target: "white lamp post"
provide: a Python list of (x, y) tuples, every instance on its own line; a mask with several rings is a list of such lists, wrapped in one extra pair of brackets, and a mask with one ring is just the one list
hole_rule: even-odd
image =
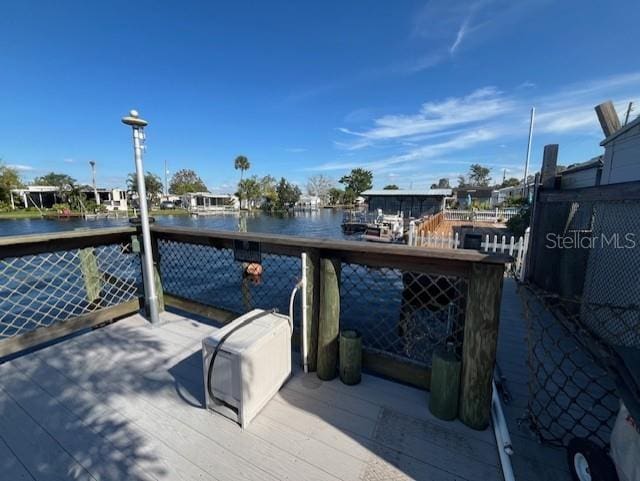
[(92, 183), (96, 205), (100, 205), (100, 198), (97, 190), (96, 181), (96, 163), (94, 160), (90, 160), (89, 163), (91, 167), (92, 171)]
[(129, 115), (122, 118), (122, 123), (132, 126), (134, 154), (136, 169), (136, 174), (139, 202), (141, 227), (143, 242), (143, 260), (142, 264), (144, 285), (146, 301), (149, 311), (150, 319), (152, 323), (157, 323), (159, 319), (158, 300), (155, 287), (151, 240), (146, 190), (142, 157), (142, 143), (144, 140), (144, 127), (148, 125), (148, 122), (140, 118), (137, 110), (131, 110)]

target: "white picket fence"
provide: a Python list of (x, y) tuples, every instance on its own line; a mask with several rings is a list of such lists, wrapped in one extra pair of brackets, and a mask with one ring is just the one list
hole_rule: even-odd
[[(484, 252), (508, 254), (514, 258), (514, 270), (517, 277), (523, 280), (524, 276), (525, 262), (530, 230), (531, 229), (527, 228), (524, 236), (520, 236), (517, 240), (514, 236), (492, 236), (486, 234), (482, 242), (480, 250)], [(433, 233), (428, 233), (421, 235), (413, 235), (410, 222), (409, 240), (408, 244), (415, 247), (441, 248), (444, 249), (448, 248), (455, 249), (462, 248), (462, 241), (458, 233), (454, 235), (448, 235)]]
[(445, 220), (464, 221), (473, 221), (496, 222), (499, 220), (506, 221), (518, 214), (519, 210), (518, 208), (496, 208), (492, 210), (468, 210), (446, 209), (444, 211), (444, 216)]

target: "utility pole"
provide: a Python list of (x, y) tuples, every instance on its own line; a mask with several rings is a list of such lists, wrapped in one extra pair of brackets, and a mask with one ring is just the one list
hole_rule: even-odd
[(626, 112), (624, 125), (627, 125), (631, 111), (633, 110), (633, 102), (629, 102), (628, 107)]
[(123, 123), (132, 127), (134, 154), (139, 202), (141, 231), (143, 240), (143, 263), (142, 261), (144, 287), (146, 302), (148, 306), (150, 319), (152, 323), (159, 323), (159, 315), (158, 300), (154, 281), (155, 279), (149, 219), (147, 199), (142, 156), (142, 145), (145, 138), (144, 133), (144, 129), (149, 123), (141, 118), (136, 110), (131, 110), (129, 115), (122, 118)]
[(92, 171), (92, 183), (96, 205), (100, 205), (100, 198), (97, 190), (96, 181), (96, 163), (94, 160), (90, 160), (89, 163), (91, 167)]
[(166, 159), (164, 162), (164, 191), (165, 199), (169, 198), (168, 197), (168, 184), (167, 180), (168, 170), (168, 164)]
[(506, 168), (504, 168), (503, 171), (503, 184), (505, 183), (506, 179)]
[(535, 107), (532, 107), (531, 110), (529, 131), (527, 149), (525, 165), (524, 173), (523, 188), (523, 197), (527, 197), (527, 181), (528, 173), (531, 151), (533, 130), (535, 118)]

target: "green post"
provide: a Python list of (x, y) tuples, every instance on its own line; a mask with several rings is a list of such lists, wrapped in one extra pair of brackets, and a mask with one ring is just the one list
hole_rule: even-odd
[(429, 401), (429, 407), (432, 414), (438, 418), (445, 420), (452, 420), (456, 418), (458, 413), (458, 402), (461, 364), (460, 360), (452, 349), (448, 350), (441, 349), (433, 353)]
[[(158, 312), (163, 312), (165, 308), (163, 289), (159, 266), (159, 254), (156, 236), (152, 236), (152, 251), (154, 272), (153, 273), (156, 292), (158, 303)], [(134, 235), (131, 239), (132, 252), (137, 253), (140, 255), (141, 262), (143, 262), (142, 256), (144, 255), (142, 244), (138, 235)], [(148, 312), (148, 307), (146, 304), (144, 293), (144, 288), (142, 285), (139, 293), (139, 297), (141, 300), (141, 306), (144, 306), (145, 311)]]
[(310, 373), (317, 370), (318, 335), (319, 325), (320, 284), (320, 256), (317, 250), (313, 249), (307, 251), (306, 276), (306, 287), (307, 307), (306, 311), (307, 327), (306, 335), (307, 339), (307, 351), (308, 369)]
[(320, 297), (317, 366), (317, 376), (323, 380), (330, 380), (335, 378), (337, 372), (340, 305), (340, 261), (335, 259), (320, 258)]
[(354, 385), (360, 383), (361, 379), (362, 355), (362, 339), (359, 333), (355, 330), (345, 330), (340, 333), (339, 354), (339, 368), (340, 378), (343, 383), (349, 385)]
[(160, 272), (160, 257), (158, 245), (158, 240), (156, 236), (152, 234), (151, 242), (152, 246), (152, 251), (154, 271), (154, 280), (156, 293), (158, 301), (158, 312), (165, 312), (165, 307), (162, 280)]
[(79, 250), (80, 267), (83, 278), (87, 300), (91, 303), (95, 303), (99, 301), (102, 287), (102, 277), (98, 267), (97, 259), (93, 247), (89, 247)]

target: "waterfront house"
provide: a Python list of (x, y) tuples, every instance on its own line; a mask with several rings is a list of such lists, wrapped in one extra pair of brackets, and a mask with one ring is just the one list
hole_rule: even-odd
[(534, 187), (534, 183), (533, 176), (530, 176), (529, 182), (525, 186), (522, 182), (519, 185), (500, 188), (493, 190), (491, 197), (490, 204), (491, 207), (498, 207), (509, 201), (512, 201), (524, 198), (529, 198), (533, 191)]
[(299, 200), (295, 204), (295, 210), (316, 210), (320, 208), (322, 203), (320, 197), (311, 195), (302, 195)]
[(476, 186), (474, 187), (459, 187), (453, 189), (453, 193), (454, 201), (462, 208), (468, 208), (476, 204), (483, 204), (490, 205), (494, 188), (492, 187), (484, 187)]
[(116, 211), (127, 212), (128, 208), (128, 203), (126, 191), (116, 188), (112, 189), (106, 188), (100, 188), (94, 189), (90, 187), (86, 187), (81, 190), (81, 193), (85, 196), (87, 200), (94, 200), (97, 204), (105, 207), (107, 211), (111, 212)]
[(452, 189), (379, 190), (380, 189), (371, 189), (361, 193), (366, 200), (369, 211), (376, 211), (380, 209), (385, 213), (392, 214), (403, 213), (404, 218), (408, 218), (413, 217), (417, 218), (427, 214), (441, 211), (444, 207), (445, 199), (451, 195)]
[(210, 211), (236, 209), (239, 209), (239, 202), (237, 198), (230, 194), (216, 194), (208, 192), (195, 192), (193, 193), (187, 193), (182, 196), (182, 205), (190, 211)]
[(25, 208), (34, 207), (41, 209), (46, 209), (50, 208), (55, 204), (61, 202), (59, 187), (55, 186), (31, 185), (24, 188), (12, 189), (10, 193), (12, 208), (16, 208), (15, 202), (19, 200)]

